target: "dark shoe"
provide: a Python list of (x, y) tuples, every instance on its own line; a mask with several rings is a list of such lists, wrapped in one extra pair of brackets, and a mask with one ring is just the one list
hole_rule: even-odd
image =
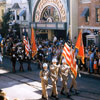
[(32, 71), (31, 67), (28, 67), (28, 71)]
[(42, 99), (46, 99), (45, 98), (42, 94)]
[(55, 97), (52, 92), (51, 97)]
[(65, 95), (62, 90), (60, 93), (60, 94)]
[(68, 93), (67, 92), (67, 96), (69, 99), (71, 95)]
[(73, 85), (69, 90), (69, 92), (73, 92), (73, 89), (72, 91)]
[(59, 100), (58, 96), (55, 96), (56, 100)]
[(20, 67), (19, 71), (21, 72), (25, 72), (24, 71), (23, 67)]
[(75, 89), (75, 94), (78, 95), (80, 93), (76, 90)]
[(16, 70), (11, 71), (14, 73), (16, 73)]

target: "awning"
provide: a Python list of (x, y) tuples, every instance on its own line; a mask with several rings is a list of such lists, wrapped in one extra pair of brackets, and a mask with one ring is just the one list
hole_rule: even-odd
[(85, 8), (82, 13), (81, 15), (82, 17), (89, 16), (89, 8)]
[(22, 10), (19, 15), (20, 16), (26, 16), (26, 10)]
[(20, 7), (18, 3), (14, 3), (14, 6), (13, 4), (12, 9), (20, 9)]

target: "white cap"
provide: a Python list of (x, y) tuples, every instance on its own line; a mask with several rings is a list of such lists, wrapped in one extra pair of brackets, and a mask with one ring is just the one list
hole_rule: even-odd
[(48, 67), (47, 63), (45, 63), (44, 62), (43, 67)]
[(57, 62), (57, 59), (53, 58), (55, 59), (52, 59), (52, 62)]
[(64, 59), (63, 58), (62, 63), (66, 63), (66, 60)]

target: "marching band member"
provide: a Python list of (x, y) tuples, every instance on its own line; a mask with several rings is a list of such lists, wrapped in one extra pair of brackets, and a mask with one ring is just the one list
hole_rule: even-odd
[(47, 91), (48, 81), (49, 73), (48, 66), (45, 62), (43, 65), (43, 70), (40, 71), (40, 75), (42, 88), (42, 98), (46, 100), (48, 100), (48, 95)]
[(62, 64), (60, 68), (60, 75), (62, 83), (62, 85), (61, 94), (65, 94), (63, 92), (65, 91), (67, 97), (70, 97), (68, 87), (67, 89), (68, 76), (70, 74), (72, 78), (73, 78), (70, 67), (68, 66), (65, 59), (63, 59), (62, 62)]
[(54, 58), (52, 61), (53, 64), (50, 66), (50, 78), (52, 82), (52, 87), (53, 85), (52, 90), (52, 92), (51, 97), (55, 97), (56, 99), (57, 100), (58, 100), (58, 96), (57, 85), (58, 75), (59, 67), (61, 66), (57, 65), (57, 59)]

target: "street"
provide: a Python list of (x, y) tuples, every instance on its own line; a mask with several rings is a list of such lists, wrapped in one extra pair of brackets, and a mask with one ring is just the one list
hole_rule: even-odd
[[(42, 100), (41, 97), (41, 85), (39, 76), (39, 72), (40, 70), (38, 69), (36, 64), (32, 64), (31, 66), (33, 70), (30, 72), (29, 72), (25, 70), (25, 72), (19, 72), (15, 73), (7, 72), (4, 70), (8, 68), (5, 67), (3, 70), (3, 67), (0, 67), (0, 89), (2, 89), (6, 92), (8, 97), (9, 97), (9, 100), (13, 100), (14, 98), (18, 98), (20, 100)], [(59, 80), (57, 85), (59, 94), (59, 98), (60, 98), (59, 100), (100, 100), (100, 79), (93, 78), (88, 76), (89, 75), (83, 75), (83, 73), (81, 78), (77, 77), (77, 80), (78, 86), (77, 86), (80, 93), (78, 94), (80, 95), (74, 95), (73, 92), (70, 99), (66, 98), (68, 99), (65, 98), (67, 97), (60, 94), (61, 85), (61, 81)], [(52, 89), (51, 82), (49, 79), (48, 93), (49, 95), (49, 100), (53, 100), (54, 99), (50, 97), (51, 93), (51, 87)], [(5, 66), (9, 66), (10, 62), (11, 61), (7, 58), (3, 58), (7, 60), (4, 60)], [(68, 88), (69, 88), (71, 79), (69, 77)], [(11, 66), (7, 69), (10, 69), (11, 71)], [(26, 67), (27, 66), (24, 66), (24, 70)], [(18, 62), (17, 65), (15, 66), (18, 66)], [(25, 63), (24, 65), (26, 65)]]

